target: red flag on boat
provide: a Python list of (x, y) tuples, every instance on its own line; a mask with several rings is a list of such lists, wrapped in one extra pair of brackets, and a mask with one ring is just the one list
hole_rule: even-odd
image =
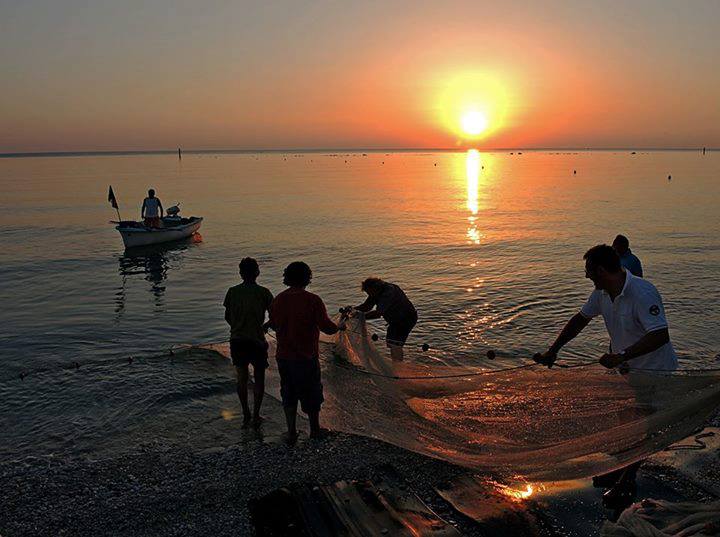
[(109, 189), (108, 200), (111, 204), (113, 208), (118, 209), (118, 204), (111, 185), (110, 185)]

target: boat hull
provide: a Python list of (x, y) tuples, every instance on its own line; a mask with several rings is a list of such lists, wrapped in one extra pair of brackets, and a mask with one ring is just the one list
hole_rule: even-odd
[(203, 217), (192, 217), (186, 224), (182, 224), (170, 227), (156, 228), (134, 227), (121, 227), (119, 224), (115, 229), (120, 233), (126, 248), (164, 243), (183, 239), (189, 237), (198, 231), (203, 221)]

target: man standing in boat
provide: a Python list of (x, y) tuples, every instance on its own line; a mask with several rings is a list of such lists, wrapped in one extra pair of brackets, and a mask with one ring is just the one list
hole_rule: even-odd
[[(256, 260), (248, 257), (241, 260), (239, 270), (243, 282), (229, 289), (224, 300), (225, 318), (231, 329), (230, 345), (232, 362), (236, 369), (237, 379), (237, 393), (242, 407), (244, 418), (242, 427), (247, 428), (252, 424), (255, 429), (259, 428), (261, 421), (260, 410), (264, 394), (265, 378), (265, 371), (268, 366), (268, 347), (263, 326), (266, 312), (268, 312), (273, 299), (272, 293), (266, 288), (257, 284), (256, 280), (260, 273), (259, 266)], [(253, 412), (251, 416), (248, 402), (248, 381), (250, 364), (252, 364), (254, 377), (253, 388)]]
[(161, 227), (161, 217), (163, 213), (163, 209), (161, 201), (155, 195), (154, 189), (148, 189), (148, 197), (144, 199), (141, 210), (141, 218), (143, 219), (145, 227), (156, 228)]

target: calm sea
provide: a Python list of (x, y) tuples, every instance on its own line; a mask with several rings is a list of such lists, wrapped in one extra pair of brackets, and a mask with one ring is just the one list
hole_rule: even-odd
[[(255, 256), (261, 263), (260, 282), (276, 293), (282, 290), (282, 269), (289, 261), (304, 260), (314, 269), (311, 290), (321, 295), (330, 309), (361, 302), (360, 280), (373, 274), (402, 286), (419, 309), (420, 321), (408, 344), (413, 360), (482, 364), (488, 348), (499, 354), (487, 367), (515, 365), (548, 345), (567, 318), (579, 309), (592, 287), (584, 277), (583, 252), (589, 247), (625, 233), (651, 280), (664, 296), (674, 345), (686, 364), (711, 361), (720, 351), (718, 333), (720, 317), (720, 153), (657, 151), (632, 153), (628, 150), (595, 152), (315, 153), (206, 154), (136, 155), (0, 158), (0, 361), (0, 423), (6, 440), (0, 445), (0, 457), (89, 453), (131, 431), (145, 438), (187, 430), (194, 420), (212, 421), (234, 400), (231, 368), (227, 363), (173, 362), (164, 354), (171, 345), (227, 339), (222, 303), (226, 289), (238, 281), (237, 262), (244, 256)], [(123, 219), (137, 219), (147, 188), (154, 187), (166, 207), (180, 202), (183, 214), (205, 217), (199, 240), (127, 253), (110, 221), (118, 217), (107, 202), (108, 185), (114, 186)], [(595, 322), (563, 355), (572, 358), (593, 358), (608, 348), (601, 320)], [(432, 347), (426, 354), (418, 350), (424, 342)]]

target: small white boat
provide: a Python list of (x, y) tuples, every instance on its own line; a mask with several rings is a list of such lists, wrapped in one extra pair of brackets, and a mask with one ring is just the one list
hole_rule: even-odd
[(146, 227), (142, 222), (128, 221), (123, 221), (119, 222), (116, 228), (121, 235), (126, 248), (156, 244), (179, 240), (189, 237), (198, 231), (203, 221), (203, 217), (193, 217), (185, 218), (178, 216), (168, 216), (161, 219), (163, 227), (157, 228)]

